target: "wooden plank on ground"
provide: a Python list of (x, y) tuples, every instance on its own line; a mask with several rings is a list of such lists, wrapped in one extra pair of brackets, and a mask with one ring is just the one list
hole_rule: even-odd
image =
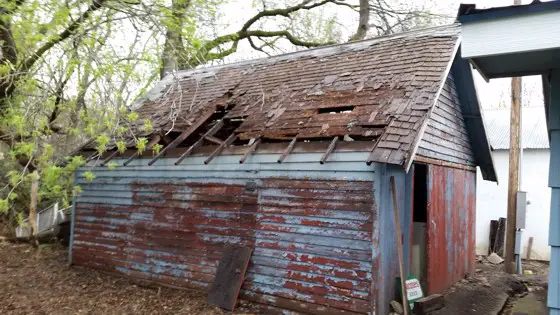
[(494, 252), (495, 252), (495, 248), (496, 240), (498, 229), (498, 224), (499, 226), (498, 220), (491, 220), (490, 223), (489, 243), (488, 251), (487, 255), (489, 255)]
[(208, 295), (207, 302), (212, 305), (231, 311), (233, 311), (237, 301), (241, 286), (245, 278), (245, 275), (253, 249), (248, 247), (228, 247), (223, 252), (222, 258), (220, 260), (214, 281)]
[(504, 257), (505, 243), (506, 232), (507, 224), (507, 219), (505, 218), (499, 218), (499, 222), (496, 239), (494, 246), (494, 250), (500, 257)]
[(429, 314), (440, 309), (444, 307), (445, 305), (444, 297), (440, 294), (435, 294), (427, 297), (422, 298), (414, 302), (414, 313), (420, 315)]

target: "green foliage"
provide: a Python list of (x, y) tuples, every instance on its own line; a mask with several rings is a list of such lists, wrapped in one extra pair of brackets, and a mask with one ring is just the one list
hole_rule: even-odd
[(119, 141), (117, 141), (116, 144), (117, 148), (120, 153), (124, 153), (126, 151), (127, 147), (125, 142), (121, 140)]
[(110, 138), (107, 134), (103, 133), (99, 135), (98, 135), (95, 141), (97, 143), (96, 150), (100, 153), (102, 153), (106, 151), (107, 150), (107, 146), (110, 142)]
[(94, 173), (90, 171), (85, 171), (87, 172), (83, 172), (85, 173), (83, 174), (85, 178), (88, 183), (91, 183), (96, 177)]
[(159, 144), (155, 144), (152, 148), (153, 153), (156, 155), (160, 153), (162, 148), (163, 148), (163, 145)]
[(0, 213), (2, 214), (6, 214), (8, 212), (9, 208), (9, 200), (7, 199), (0, 199)]
[(117, 168), (117, 164), (116, 162), (112, 162), (112, 161), (108, 163), (107, 166), (109, 170), (115, 170)]
[[(300, 0), (255, 0), (253, 8), (245, 7), (246, 18), (231, 26), (224, 16), (235, 3), (229, 0), (188, 0), (96, 1), (101, 6), (91, 6), (93, 1), (28, 0), (24, 1), (0, 0), (0, 90), (0, 125), (0, 137), (7, 145), (1, 152), (10, 156), (2, 164), (12, 163), (18, 167), (5, 168), (0, 175), (5, 180), (4, 189), (0, 191), (0, 212), (20, 203), (16, 211), (27, 209), (28, 188), (34, 169), (41, 178), (40, 201), (57, 200), (69, 205), (72, 196), (82, 191), (73, 181), (75, 171), (87, 163), (82, 156), (73, 156), (74, 150), (87, 141), (93, 140), (88, 146), (97, 150), (97, 157), (115, 145), (119, 153), (124, 153), (132, 139), (137, 139), (135, 145), (140, 154), (148, 149), (148, 134), (154, 131), (152, 121), (134, 111), (137, 100), (143, 97), (159, 78), (161, 66), (165, 64), (173, 68), (192, 68), (223, 59), (237, 51), (239, 41), (247, 40), (248, 31), (262, 31), (259, 36), (253, 35), (252, 40), (263, 52), (272, 53), (285, 48), (287, 41), (280, 36), (268, 36), (270, 31), (287, 31), (304, 44), (316, 45), (344, 40), (339, 22), (336, 18), (336, 9), (344, 8), (332, 4), (308, 10), (301, 10), (286, 14), (281, 10), (304, 2)], [(244, 29), (244, 24), (257, 13), (266, 9), (281, 12), (275, 15), (270, 13), (257, 18)], [(93, 172), (85, 169), (83, 175), (89, 183), (95, 179)], [(154, 154), (161, 152), (162, 146), (156, 143), (151, 149)], [(409, 23), (423, 24), (425, 18), (418, 18)], [(180, 104), (189, 104), (192, 100), (183, 99)], [(108, 163), (107, 168), (114, 169), (116, 163)], [(310, 5), (321, 1), (307, 1)], [(8, 56), (15, 51), (15, 59)], [(166, 97), (176, 97), (173, 92)]]
[(141, 154), (145, 151), (147, 143), (148, 143), (148, 139), (144, 137), (140, 137), (142, 138), (138, 138), (136, 142), (136, 147), (138, 151), (139, 154)]
[(144, 122), (143, 130), (146, 132), (151, 132), (153, 129), (152, 125), (150, 121), (151, 120), (146, 119)]
[(72, 193), (73, 191), (73, 196), (77, 196), (79, 193), (83, 192), (82, 188), (78, 185), (74, 186), (73, 185)]
[(24, 213), (22, 212), (17, 212), (16, 219), (17, 225), (19, 226), (23, 225), (24, 219)]

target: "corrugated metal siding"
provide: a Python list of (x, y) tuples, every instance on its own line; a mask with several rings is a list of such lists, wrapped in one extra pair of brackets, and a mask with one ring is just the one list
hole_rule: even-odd
[[(406, 175), (402, 167), (385, 164), (379, 167), (379, 198), (379, 219), (378, 223), (379, 231), (379, 256), (378, 279), (375, 284), (376, 285), (378, 305), (377, 310), (377, 314), (387, 314), (391, 311), (389, 306), (389, 302), (397, 297), (397, 277), (399, 277), (399, 270), (397, 246), (397, 241), (403, 242), (403, 250), (405, 254), (410, 246), (409, 241), (410, 229), (411, 225), (404, 223), (411, 219), (406, 213), (411, 211), (405, 205), (408, 184), (406, 183), (406, 179), (411, 177)], [(393, 203), (390, 181), (391, 176), (395, 176), (395, 182), (399, 212), (399, 218), (401, 221), (401, 230), (402, 236), (400, 240), (397, 240), (395, 231)], [(408, 262), (404, 267), (408, 269)]]
[(550, 81), (543, 79), (543, 83), (545, 90), (550, 92), (549, 99), (545, 100), (547, 107), (547, 120), (548, 130), (550, 134), (550, 163), (548, 183), (551, 188), (550, 223), (549, 224), (549, 238), (548, 242), (551, 247), (551, 256), (548, 283), (548, 293), (547, 304), (551, 314), (560, 314), (560, 68), (552, 71), (550, 77)]
[(442, 90), (442, 92), (432, 113), (429, 119), (428, 125), (418, 149), (417, 155), (466, 165), (475, 165), (475, 160), (470, 141), (469, 134), (466, 127), (462, 112), (454, 79), (452, 73), (450, 73)]
[(474, 271), (475, 251), (475, 222), (476, 174), (472, 172), (450, 168), (430, 165), (428, 173), (428, 238), (427, 242), (428, 250), (427, 256), (428, 290), (430, 294), (442, 292), (454, 283)]
[[(522, 127), (521, 146), (525, 149), (549, 149), (548, 131), (546, 125), (546, 120), (544, 107), (522, 107), (521, 121)], [(489, 110), (484, 111), (484, 120), (486, 125), (491, 146), (493, 150), (509, 150), (510, 144), (510, 121), (511, 111), (508, 107), (507, 109)]]
[[(229, 245), (252, 246), (254, 250), (241, 294), (242, 298), (266, 305), (302, 312), (344, 314), (371, 312), (375, 307), (378, 249), (377, 216), (374, 195), (375, 164), (368, 166), (364, 163), (367, 153), (334, 153), (325, 165), (318, 164), (321, 154), (291, 154), (283, 164), (276, 163), (277, 154), (253, 154), (245, 164), (239, 164), (239, 156), (222, 156), (205, 166), (202, 157), (190, 157), (179, 166), (173, 166), (174, 160), (165, 159), (150, 167), (146, 166), (148, 160), (136, 160), (129, 166), (110, 171), (105, 168), (93, 168), (96, 179), (87, 184), (82, 172), (76, 177), (84, 192), (76, 198), (72, 253), (73, 263), (163, 283), (206, 290), (212, 282), (223, 247)], [(251, 179), (257, 186), (256, 191), (246, 191), (245, 185)]]

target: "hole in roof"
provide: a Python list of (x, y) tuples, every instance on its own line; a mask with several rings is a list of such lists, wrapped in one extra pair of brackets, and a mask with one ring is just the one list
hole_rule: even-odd
[(353, 111), (355, 107), (356, 106), (336, 106), (338, 107), (334, 107), (320, 108), (318, 111), (319, 114), (332, 114), (345, 113), (349, 113)]

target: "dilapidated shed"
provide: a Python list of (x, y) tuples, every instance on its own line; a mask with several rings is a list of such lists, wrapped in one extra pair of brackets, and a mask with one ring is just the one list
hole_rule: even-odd
[[(398, 272), (397, 241), (403, 241), (406, 273), (421, 277), (426, 292), (438, 293), (473, 271), (475, 247), (475, 193), (477, 165), (486, 180), (496, 180), (489, 147), (469, 65), (458, 56), (460, 26), (449, 25), (262, 59), (180, 72), (165, 78), (136, 109), (143, 119), (150, 119), (154, 127), (148, 146), (164, 145), (158, 155), (148, 150), (140, 155), (132, 148), (121, 155), (115, 150), (92, 162), (77, 173), (76, 180), (84, 191), (74, 201), (72, 242), (70, 257), (72, 263), (170, 285), (207, 290), (215, 277), (217, 263), (225, 247), (242, 246), (254, 248), (240, 296), (272, 312), (291, 311), (303, 313), (340, 314), (387, 314), (389, 302), (394, 298)], [(395, 177), (403, 240), (396, 240), (390, 184)], [(89, 183), (82, 173), (91, 169), (97, 177)], [(112, 171), (103, 165), (110, 160), (120, 165)]]

